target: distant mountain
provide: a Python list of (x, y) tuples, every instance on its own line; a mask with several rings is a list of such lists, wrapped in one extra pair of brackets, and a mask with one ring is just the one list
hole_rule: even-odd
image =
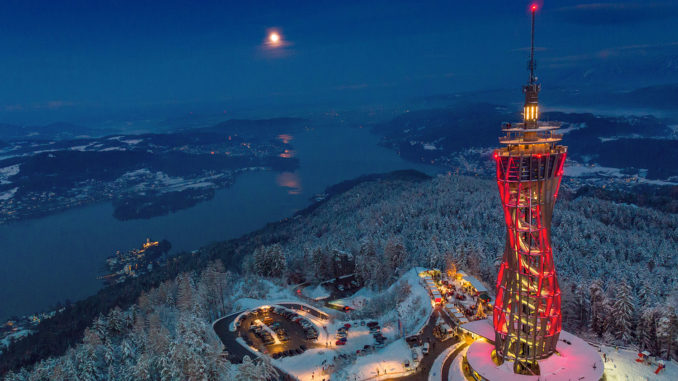
[[(678, 96), (678, 82), (627, 89), (612, 89), (607, 86), (601, 87), (594, 86), (576, 87), (571, 85), (567, 86), (548, 86), (542, 94), (542, 103), (546, 106), (554, 107), (571, 106), (581, 107), (588, 110), (597, 109), (641, 109), (673, 112), (678, 116), (678, 111), (676, 107)], [(468, 102), (488, 102), (502, 104), (521, 103), (520, 89), (494, 89), (490, 90), (442, 94), (413, 98), (413, 102), (424, 107), (435, 107), (455, 105), (461, 101)]]
[(0, 139), (7, 140), (20, 140), (24, 139), (35, 140), (64, 140), (73, 139), (81, 137), (95, 137), (101, 135), (101, 131), (73, 124), (60, 122), (39, 126), (27, 126), (8, 124), (0, 124)]
[(250, 120), (240, 119), (231, 119), (217, 124), (213, 126), (191, 130), (194, 132), (214, 132), (253, 136), (260, 135), (265, 135), (278, 134), (284, 132), (291, 132), (303, 127), (308, 121), (306, 119), (285, 117), (283, 118), (261, 119)]
[(675, 110), (678, 104), (678, 83), (661, 85), (640, 88), (624, 94), (617, 94), (612, 98), (616, 98), (618, 102), (622, 104), (661, 109), (671, 109)]
[[(17, 140), (11, 142), (11, 150), (5, 149), (0, 160), (0, 221), (33, 217), (64, 209), (78, 203), (103, 201), (113, 199), (117, 217), (124, 219), (145, 218), (191, 206), (210, 198), (215, 190), (232, 184), (238, 172), (251, 169), (292, 170), (298, 166), (298, 159), (285, 153), (293, 147), (278, 134), (291, 133), (303, 127), (303, 120), (291, 118), (261, 120), (231, 120), (211, 127), (161, 134), (115, 135), (97, 138), (85, 138), (65, 140)], [(66, 125), (52, 124), (41, 128), (43, 136), (60, 137)], [(12, 126), (13, 132), (26, 133), (26, 128)]]
[[(489, 162), (488, 157), (482, 157), (480, 153), (499, 146), (498, 140), (502, 122), (522, 120), (518, 112), (508, 112), (507, 108), (486, 103), (472, 104), (458, 103), (450, 107), (415, 111), (402, 114), (387, 122), (374, 125), (373, 131), (382, 136), (382, 144), (395, 150), (402, 156), (410, 160), (454, 168), (471, 160), (476, 160), (483, 167), (482, 162)], [(578, 162), (622, 169), (647, 170), (647, 179), (667, 179), (678, 174), (678, 168), (664, 164), (678, 160), (678, 141), (673, 131), (664, 121), (652, 116), (631, 116), (619, 117), (603, 116), (586, 113), (547, 112), (541, 115), (541, 120), (555, 120), (563, 122), (564, 144), (569, 146), (569, 156)], [(482, 150), (466, 156), (461, 164), (456, 157), (470, 149)]]
[(548, 77), (546, 83), (556, 85), (581, 88), (590, 87), (601, 87), (605, 89), (610, 89), (612, 84), (619, 84), (627, 89), (637, 88), (650, 85), (654, 86), (670, 83), (678, 83), (678, 55), (670, 54), (649, 58), (642, 54), (621, 54), (621, 55), (604, 59), (592, 59), (587, 62), (581, 62), (571, 69), (558, 67), (550, 68), (546, 67), (544, 78)]

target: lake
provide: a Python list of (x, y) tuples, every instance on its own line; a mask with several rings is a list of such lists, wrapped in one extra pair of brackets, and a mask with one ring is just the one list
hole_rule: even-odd
[(74, 301), (95, 293), (103, 284), (95, 278), (103, 273), (104, 259), (119, 250), (124, 251), (140, 246), (148, 236), (154, 240), (167, 239), (172, 243), (172, 252), (194, 250), (210, 242), (231, 239), (262, 227), (267, 223), (287, 217), (311, 204), (310, 198), (330, 185), (365, 174), (412, 168), (432, 174), (436, 172), (434, 168), (404, 161), (393, 151), (377, 145), (378, 137), (361, 128), (324, 127), (283, 137), (294, 146), (296, 156), (300, 159), (300, 167), (296, 172), (280, 173), (268, 171), (247, 172), (239, 176), (231, 187), (217, 191), (213, 199), (186, 210), (146, 220), (119, 221), (112, 217), (113, 207), (109, 202), (73, 209), (50, 216), (0, 226), (0, 322), (11, 316), (38, 312), (67, 299)]

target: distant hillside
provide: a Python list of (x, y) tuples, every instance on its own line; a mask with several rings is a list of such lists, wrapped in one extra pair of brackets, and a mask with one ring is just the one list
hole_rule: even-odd
[[(542, 114), (541, 120), (563, 121), (564, 144), (569, 146), (568, 152), (570, 158), (583, 163), (591, 163), (621, 169), (647, 170), (647, 178), (664, 180), (678, 175), (678, 166), (668, 166), (664, 163), (674, 161), (678, 152), (678, 142), (672, 129), (667, 126), (666, 122), (652, 116), (631, 116), (619, 117), (603, 116), (586, 113), (547, 112)], [(450, 107), (415, 111), (402, 114), (387, 122), (374, 125), (372, 130), (383, 137), (382, 144), (395, 150), (404, 157), (413, 161), (436, 164), (455, 169), (461, 165), (455, 157), (470, 149), (491, 149), (499, 146), (498, 138), (501, 133), (501, 122), (520, 121), (522, 116), (516, 112), (509, 112), (507, 108), (486, 103), (470, 104), (457, 103)], [(488, 157), (476, 153), (468, 156), (463, 160), (487, 161)]]
[(40, 126), (28, 126), (8, 124), (0, 124), (0, 139), (7, 140), (19, 140), (23, 139), (36, 140), (61, 140), (74, 139), (80, 137), (92, 137), (101, 136), (103, 132), (86, 127), (69, 123), (58, 122)]
[[(504, 247), (505, 229), (495, 181), (462, 176), (441, 176), (421, 182), (421, 175), (379, 176), (376, 181), (365, 181), (334, 197), (308, 213), (274, 223), (238, 239), (211, 244), (193, 255), (183, 254), (158, 271), (100, 291), (97, 295), (76, 303), (54, 317), (41, 323), (35, 334), (13, 345), (0, 358), (0, 373), (30, 365), (51, 356), (60, 356), (38, 363), (34, 375), (56, 372), (67, 380), (72, 372), (85, 371), (106, 375), (106, 370), (115, 367), (126, 374), (161, 371), (174, 363), (168, 359), (176, 352), (208, 363), (222, 348), (214, 344), (214, 333), (207, 328), (215, 317), (228, 315), (237, 307), (232, 304), (235, 296), (265, 298), (265, 284), (270, 281), (281, 284), (292, 275), (310, 280), (333, 278), (332, 267), (327, 265), (337, 250), (354, 254), (358, 279), (375, 288), (385, 288), (412, 266), (446, 268), (451, 262), (493, 285), (497, 275), (497, 261)], [(589, 197), (559, 200), (553, 218), (553, 248), (562, 294), (564, 328), (601, 341), (624, 344), (656, 351), (657, 333), (650, 328), (661, 319), (675, 319), (675, 300), (678, 290), (675, 268), (678, 264), (678, 216)], [(632, 299), (633, 316), (642, 317), (628, 329), (642, 336), (626, 343), (614, 337), (614, 313), (609, 314), (608, 325), (598, 338), (589, 328), (590, 294), (595, 291), (606, 308), (615, 308), (619, 287), (628, 288)], [(274, 248), (284, 254), (284, 278), (262, 278), (251, 255), (259, 248)], [(246, 271), (235, 276), (209, 261), (222, 260), (228, 269), (236, 270), (241, 263)], [(235, 365), (209, 362), (210, 366), (230, 367)], [(397, 256), (386, 248), (402, 247)], [(669, 355), (676, 357), (674, 345)]]
[[(189, 207), (212, 197), (215, 190), (231, 185), (239, 172), (253, 169), (292, 170), (298, 166), (299, 159), (283, 153), (294, 148), (283, 135), (293, 133), (304, 126), (305, 120), (292, 118), (259, 120), (229, 120), (211, 127), (159, 134), (116, 135), (102, 137), (59, 140), (14, 140), (0, 152), (0, 222), (40, 216), (85, 203), (113, 200), (116, 207), (115, 216), (122, 219), (148, 218)], [(45, 127), (45, 131), (57, 132), (62, 126), (56, 124)]]
[(309, 120), (298, 118), (283, 117), (279, 118), (249, 120), (239, 119), (231, 119), (212, 126), (198, 129), (192, 131), (209, 132), (214, 132), (244, 135), (269, 135), (295, 131), (303, 127)]

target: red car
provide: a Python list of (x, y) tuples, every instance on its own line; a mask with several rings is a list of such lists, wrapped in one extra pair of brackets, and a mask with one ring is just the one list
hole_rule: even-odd
[(346, 341), (338, 340), (337, 340), (335, 344), (338, 346), (343, 345), (347, 344), (346, 343)]
[(347, 330), (351, 328), (351, 324), (350, 323), (346, 323), (345, 325), (344, 323), (344, 326)]

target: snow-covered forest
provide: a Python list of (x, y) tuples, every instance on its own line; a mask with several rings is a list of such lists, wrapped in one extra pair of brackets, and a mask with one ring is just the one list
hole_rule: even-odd
[[(234, 372), (247, 379), (261, 379), (273, 371), (270, 364), (257, 360), (238, 365), (230, 364), (220, 356), (221, 347), (209, 323), (233, 311), (235, 300), (245, 297), (265, 297), (271, 281), (281, 285), (290, 276), (323, 281), (347, 270), (335, 264), (338, 254), (354, 256), (356, 274), (370, 287), (385, 288), (413, 265), (446, 268), (453, 264), (493, 286), (504, 244), (505, 230), (495, 181), (451, 175), (424, 181), (380, 180), (362, 183), (342, 194), (336, 195), (318, 207), (248, 236), (257, 248), (244, 257), (242, 274), (237, 276), (214, 262), (201, 271), (182, 274), (143, 294), (135, 305), (125, 311), (115, 310), (96, 319), (86, 331), (82, 343), (63, 356), (42, 361), (32, 371), (24, 370), (6, 375), (6, 380), (39, 380), (61, 375), (59, 379), (107, 379), (116, 380), (227, 379)], [(552, 229), (555, 261), (563, 296), (564, 328), (592, 340), (649, 351), (656, 355), (676, 358), (678, 345), (678, 280), (675, 269), (678, 264), (678, 215), (584, 197), (573, 200), (559, 199), (554, 215)], [(219, 250), (219, 244), (203, 250)]]

